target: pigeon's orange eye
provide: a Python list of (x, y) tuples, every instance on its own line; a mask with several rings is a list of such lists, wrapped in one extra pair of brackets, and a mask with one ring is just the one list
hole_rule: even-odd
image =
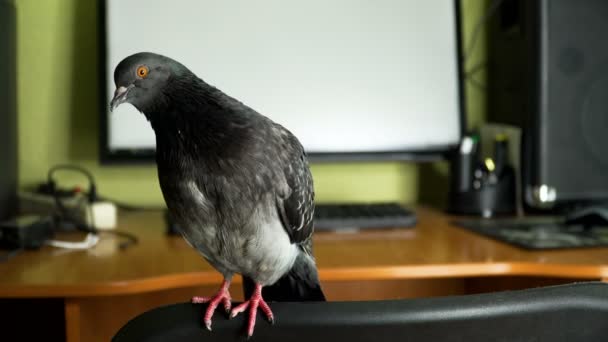
[(137, 72), (138, 77), (143, 78), (147, 77), (149, 70), (147, 66), (146, 66), (143, 65), (138, 67), (136, 72)]

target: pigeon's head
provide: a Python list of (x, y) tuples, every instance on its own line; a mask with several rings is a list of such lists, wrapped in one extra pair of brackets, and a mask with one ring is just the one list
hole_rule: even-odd
[(122, 60), (117, 66), (114, 73), (114, 79), (116, 87), (115, 93), (110, 105), (112, 111), (122, 103), (130, 103), (134, 106), (141, 112), (146, 112), (157, 107), (164, 102), (163, 95), (163, 91), (168, 85), (173, 78), (177, 77), (189, 72), (183, 65), (167, 57), (151, 53), (137, 53)]

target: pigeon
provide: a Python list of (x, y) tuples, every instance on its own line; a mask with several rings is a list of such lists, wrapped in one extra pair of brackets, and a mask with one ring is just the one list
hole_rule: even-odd
[[(321, 288), (312, 249), (314, 202), (313, 182), (304, 148), (295, 136), (287, 129), (204, 81), (182, 64), (168, 57), (143, 51), (127, 57), (116, 66), (114, 77), (116, 90), (110, 104), (112, 111), (123, 102), (131, 104), (146, 117), (155, 133), (156, 139), (156, 159), (159, 183), (169, 212), (178, 225), (185, 240), (203, 256), (225, 279), (215, 296), (191, 298), (193, 303), (209, 303), (202, 319), (206, 328), (211, 331), (211, 318), (220, 303), (231, 318), (248, 309), (247, 336), (253, 335), (258, 307), (273, 324), (274, 316), (266, 301), (324, 301), (325, 297)], [(247, 301), (231, 309), (230, 283), (235, 273), (243, 276)]]

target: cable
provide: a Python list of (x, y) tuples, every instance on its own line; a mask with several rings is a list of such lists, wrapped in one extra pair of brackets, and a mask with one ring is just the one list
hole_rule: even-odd
[(482, 83), (474, 78), (472, 77), (470, 77), (466, 79), (467, 83), (468, 81), (469, 83), (482, 91), (483, 91), (487, 90), (487, 86)]
[(95, 181), (93, 175), (89, 171), (82, 167), (74, 165), (66, 164), (60, 164), (53, 167), (48, 171), (47, 176), (47, 180), (53, 191), (56, 193), (54, 184), (53, 176), (57, 171), (64, 170), (74, 171), (83, 175), (88, 179), (89, 185), (89, 189), (87, 193), (88, 194), (89, 202), (93, 202), (97, 200), (97, 194)]
[(80, 250), (84, 250), (89, 249), (95, 246), (99, 241), (99, 236), (92, 233), (88, 233), (84, 240), (80, 242), (74, 242), (64, 241), (52, 240), (46, 241), (45, 245), (46, 244), (55, 247), (67, 249)]
[(485, 62), (480, 62), (472, 67), (467, 71), (465, 73), (465, 77), (471, 77), (476, 73), (479, 71), (480, 71), (487, 67), (487, 63)]
[[(79, 230), (89, 233), (84, 241), (78, 243), (53, 240), (50, 244), (56, 247), (76, 249), (86, 249), (94, 247), (98, 243), (100, 231), (94, 226), (95, 222), (94, 212), (91, 204), (99, 199), (97, 193), (95, 180), (91, 172), (84, 168), (76, 165), (64, 164), (60, 164), (49, 169), (47, 176), (47, 181), (53, 198), (60, 213), (59, 221), (64, 222), (73, 223)], [(56, 172), (63, 170), (73, 171), (82, 174), (88, 179), (89, 187), (88, 192), (86, 192), (86, 201), (80, 203), (80, 206), (87, 205), (88, 219), (86, 214), (84, 219), (72, 216), (63, 204), (57, 191), (53, 177)], [(119, 244), (119, 249), (124, 249), (130, 246), (138, 243), (138, 238), (131, 233), (115, 231), (104, 231), (102, 232), (126, 238), (127, 240)]]
[(54, 200), (56, 205), (60, 212), (61, 220), (70, 222), (78, 225), (80, 224), (79, 219), (71, 215), (71, 214), (65, 207), (62, 202), (58, 193), (55, 181), (53, 177), (57, 171), (72, 171), (83, 175), (87, 178), (89, 185), (89, 189), (87, 193), (88, 201), (90, 204), (96, 200), (96, 187), (93, 175), (87, 169), (74, 165), (64, 164), (60, 164), (50, 168), (47, 174), (47, 182), (50, 193)]
[[(476, 21), (469, 43), (469, 45), (462, 58), (463, 68), (466, 69), (466, 64), (473, 52), (484, 24), (495, 14), (504, 0), (494, 0), (484, 15)], [(487, 66), (487, 62), (483, 62), (479, 62), (464, 73), (464, 79), (472, 85), (482, 91), (487, 91), (487, 86), (473, 77), (473, 75)]]
[[(89, 228), (96, 234), (104, 233), (126, 238), (128, 240), (119, 243), (119, 249), (125, 249), (132, 245), (137, 244), (139, 240), (135, 235), (128, 233), (119, 231), (111, 230), (105, 230), (101, 231), (96, 229), (92, 224)], [(94, 212), (89, 204), (88, 211), (92, 223), (96, 222), (95, 221)]]
[(498, 9), (503, 1), (504, 0), (494, 0), (486, 12), (484, 16), (477, 21), (473, 30), (469, 44), (469, 47), (465, 51), (463, 58), (463, 64), (465, 65), (470, 56), (474, 50), (476, 44), (480, 33), (483, 26), (494, 14)]
[(129, 247), (138, 243), (139, 239), (135, 235), (128, 233), (120, 231), (109, 230), (107, 231), (99, 231), (100, 233), (105, 234), (109, 234), (121, 237), (128, 239), (118, 244), (120, 249), (125, 249)]

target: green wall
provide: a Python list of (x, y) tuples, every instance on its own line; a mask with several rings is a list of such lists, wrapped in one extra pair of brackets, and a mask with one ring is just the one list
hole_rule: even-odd
[[(23, 188), (44, 180), (49, 167), (58, 163), (75, 163), (89, 168), (96, 176), (100, 193), (105, 196), (139, 205), (156, 206), (163, 203), (157, 181), (155, 167), (149, 166), (107, 167), (98, 164), (97, 70), (96, 27), (97, 17), (95, 0), (15, 0), (18, 15), (18, 88), (19, 152), (19, 182)], [(361, 201), (396, 200), (405, 203), (415, 203), (422, 200), (441, 203), (445, 195), (447, 167), (445, 162), (428, 165), (391, 162), (387, 163), (317, 164), (312, 166), (318, 201), (344, 200)], [(468, 38), (473, 25), (487, 4), (487, 0), (463, 0), (464, 36)], [(484, 97), (476, 88), (467, 87), (468, 114), (471, 125), (475, 126), (483, 119)], [(484, 57), (484, 40), (481, 36), (470, 65)], [(62, 179), (67, 185), (83, 182), (78, 176), (65, 174)], [(483, 79), (484, 74), (478, 74), (478, 79)]]

